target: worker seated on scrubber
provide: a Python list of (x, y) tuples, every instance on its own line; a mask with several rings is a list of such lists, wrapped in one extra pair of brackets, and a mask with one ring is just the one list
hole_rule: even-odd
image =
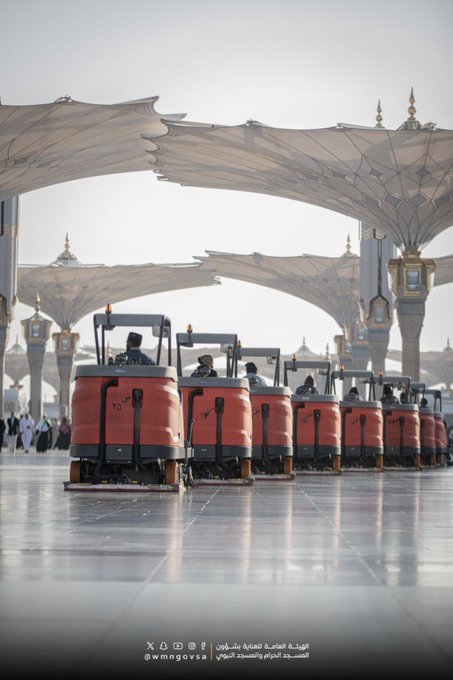
[(357, 387), (353, 386), (349, 391), (349, 393), (344, 396), (344, 400), (347, 401), (356, 401), (360, 400), (360, 395)]
[(127, 338), (126, 345), (126, 352), (116, 355), (114, 362), (117, 365), (155, 365), (155, 361), (140, 350), (142, 339), (142, 335), (134, 332), (130, 332)]
[(246, 373), (245, 378), (247, 378), (252, 389), (257, 386), (266, 386), (266, 382), (263, 377), (259, 376), (257, 367), (254, 362), (247, 362), (245, 365)]
[(398, 398), (393, 394), (393, 389), (391, 385), (389, 384), (384, 384), (383, 390), (383, 394), (381, 400), (382, 404), (398, 404), (399, 402)]
[(217, 377), (217, 372), (213, 368), (213, 359), (212, 355), (203, 355), (198, 358), (199, 364), (195, 370), (190, 377), (200, 377), (204, 378), (209, 377)]
[(315, 385), (313, 377), (310, 375), (308, 375), (305, 380), (304, 384), (299, 386), (296, 390), (296, 394), (308, 395), (313, 394), (319, 394), (317, 387)]

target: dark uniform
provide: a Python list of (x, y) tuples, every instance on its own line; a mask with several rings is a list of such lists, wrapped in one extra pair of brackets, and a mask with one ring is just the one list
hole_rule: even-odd
[(116, 355), (114, 363), (118, 365), (155, 365), (155, 361), (142, 352), (139, 348), (141, 344), (142, 338), (141, 334), (131, 332), (128, 336), (127, 341), (127, 348), (125, 352)]
[(0, 418), (0, 450), (3, 446), (4, 433), (6, 429), (6, 425), (4, 419), (2, 418)]
[(7, 435), (10, 436), (17, 436), (19, 433), (19, 419), (13, 415), (10, 416), (12, 417), (7, 418), (7, 426), (8, 430)]
[(139, 348), (131, 348), (124, 353), (127, 358), (126, 364), (130, 365), (134, 364), (149, 365), (155, 365), (155, 361), (142, 352)]
[(381, 403), (384, 404), (397, 404), (399, 403), (399, 399), (393, 394), (393, 389), (391, 385), (389, 384), (384, 384), (383, 393), (382, 397), (381, 398)]
[(217, 372), (213, 368), (213, 357), (210, 355), (203, 355), (198, 358), (199, 364), (195, 370), (191, 375), (191, 377), (199, 377), (203, 378), (212, 377), (217, 377)]

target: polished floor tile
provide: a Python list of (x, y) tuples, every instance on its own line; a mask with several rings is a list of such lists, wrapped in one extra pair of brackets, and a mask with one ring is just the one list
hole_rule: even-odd
[[(1, 528), (0, 559), (0, 652), (4, 669), (17, 671), (39, 666), (42, 677), (59, 676), (67, 669), (109, 677), (148, 676), (155, 670), (169, 675), (176, 667), (208, 677), (242, 671), (258, 677), (270, 669), (296, 677), (359, 677), (376, 671), (448, 677), (453, 657), (453, 469), (332, 476), (298, 476), (294, 482), (260, 482), (249, 488), (202, 487), (179, 494), (132, 494), (70, 493), (63, 490), (69, 467), (68, 456), (61, 453), (12, 455), (0, 453)], [(241, 658), (217, 659), (219, 645), (253, 643), (260, 645), (310, 643), (310, 657), (262, 660)], [(159, 659), (144, 659), (149, 645), (158, 650)], [(189, 650), (207, 658), (189, 660)]]

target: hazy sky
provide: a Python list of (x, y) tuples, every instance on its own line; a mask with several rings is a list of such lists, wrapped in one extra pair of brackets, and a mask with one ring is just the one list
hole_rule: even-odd
[[(0, 95), (5, 105), (49, 103), (66, 94), (79, 101), (106, 104), (159, 95), (156, 109), (163, 114), (184, 112), (191, 121), (237, 125), (251, 118), (273, 126), (294, 128), (327, 127), (340, 122), (374, 126), (378, 98), (381, 102), (385, 126), (396, 129), (407, 117), (409, 90), (414, 87), (418, 120), (436, 122), (440, 127), (453, 129), (453, 93), (451, 88), (453, 0), (410, 1), (302, 0), (188, 0), (165, 3), (155, 0), (0, 0), (1, 59)], [(20, 263), (49, 263), (63, 250), (65, 234), (69, 232), (72, 249), (83, 263), (188, 262), (206, 249), (243, 253), (257, 251), (271, 255), (314, 254), (336, 256), (343, 254), (349, 232), (354, 252), (358, 252), (358, 224), (354, 220), (320, 208), (278, 197), (183, 187), (158, 181), (152, 171), (81, 180), (31, 192), (20, 198)], [(284, 353), (298, 349), (304, 335), (311, 350), (321, 352), (339, 330), (332, 318), (308, 303), (269, 289), (224, 279), (221, 286), (149, 296), (115, 306), (114, 311), (168, 314), (177, 333), (190, 322), (198, 332), (236, 332), (246, 345), (279, 345)], [(429, 299), (421, 343), (422, 349), (442, 349), (452, 334), (451, 302), (452, 284), (434, 290)], [(423, 252), (427, 257), (453, 253), (453, 231), (450, 227)], [(10, 342), (14, 341), (20, 320), (31, 315), (33, 309), (18, 304)], [(91, 317), (74, 327), (82, 335), (82, 344), (92, 343)], [(397, 325), (391, 333), (391, 347), (402, 346)], [(121, 345), (125, 333), (118, 333), (115, 340)]]

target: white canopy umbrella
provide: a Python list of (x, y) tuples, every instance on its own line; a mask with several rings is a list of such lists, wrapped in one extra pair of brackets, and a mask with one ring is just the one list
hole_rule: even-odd
[[(262, 193), (305, 202), (338, 212), (372, 226), (389, 237), (394, 244), (403, 251), (403, 260), (393, 260), (393, 271), (400, 271), (394, 280), (398, 316), (403, 344), (403, 372), (418, 379), (419, 365), (419, 339), (424, 316), (424, 304), (429, 291), (433, 268), (432, 260), (420, 260), (420, 250), (443, 231), (453, 225), (453, 131), (438, 129), (434, 123), (421, 124), (416, 118), (415, 99), (411, 90), (408, 119), (396, 131), (383, 128), (379, 105), (376, 128), (340, 124), (330, 128), (309, 130), (273, 128), (252, 120), (243, 125), (228, 126), (187, 123), (169, 124), (169, 134), (157, 143), (156, 170), (161, 180), (192, 186)], [(412, 291), (405, 290), (406, 271), (417, 283), (416, 299)]]
[[(154, 159), (152, 154), (156, 147), (152, 140), (167, 133), (167, 126), (162, 121), (164, 115), (157, 112), (153, 106), (159, 97), (155, 96), (134, 101), (108, 105), (91, 104), (74, 101), (69, 97), (63, 97), (52, 103), (20, 106), (0, 105), (0, 201), (33, 190), (59, 183), (82, 178), (118, 173), (149, 170)], [(184, 114), (165, 114), (166, 120), (175, 122), (183, 118)]]
[(416, 120), (417, 127), (394, 130), (343, 125), (326, 129), (304, 130), (273, 128), (252, 120), (238, 126), (203, 125), (186, 122), (169, 124), (169, 134), (158, 142), (155, 169), (161, 180), (175, 182), (182, 185), (262, 193), (293, 199), (330, 209), (379, 228), (400, 248), (414, 250), (420, 249), (453, 223), (453, 131), (421, 126)]
[(207, 251), (208, 257), (198, 257), (206, 267), (218, 276), (236, 279), (272, 288), (297, 297), (313, 304), (323, 310), (333, 318), (341, 328), (354, 323), (358, 319), (359, 309), (360, 257), (350, 251), (350, 245), (341, 257), (326, 257), (306, 254), (295, 256), (267, 256), (260, 253), (240, 254)]
[(115, 303), (155, 293), (218, 284), (213, 271), (208, 267), (201, 267), (200, 263), (123, 265), (107, 266), (100, 264), (87, 265), (81, 263), (70, 251), (68, 238), (66, 237), (65, 249), (54, 262), (48, 265), (18, 265), (18, 296), (20, 302), (34, 306), (38, 294), (40, 299), (40, 309), (49, 316), (63, 329), (69, 330), (83, 317), (103, 307), (108, 303)]
[(435, 275), (434, 285), (437, 286), (442, 285), (453, 282), (453, 255), (448, 255), (443, 257), (433, 258), (436, 266)]

